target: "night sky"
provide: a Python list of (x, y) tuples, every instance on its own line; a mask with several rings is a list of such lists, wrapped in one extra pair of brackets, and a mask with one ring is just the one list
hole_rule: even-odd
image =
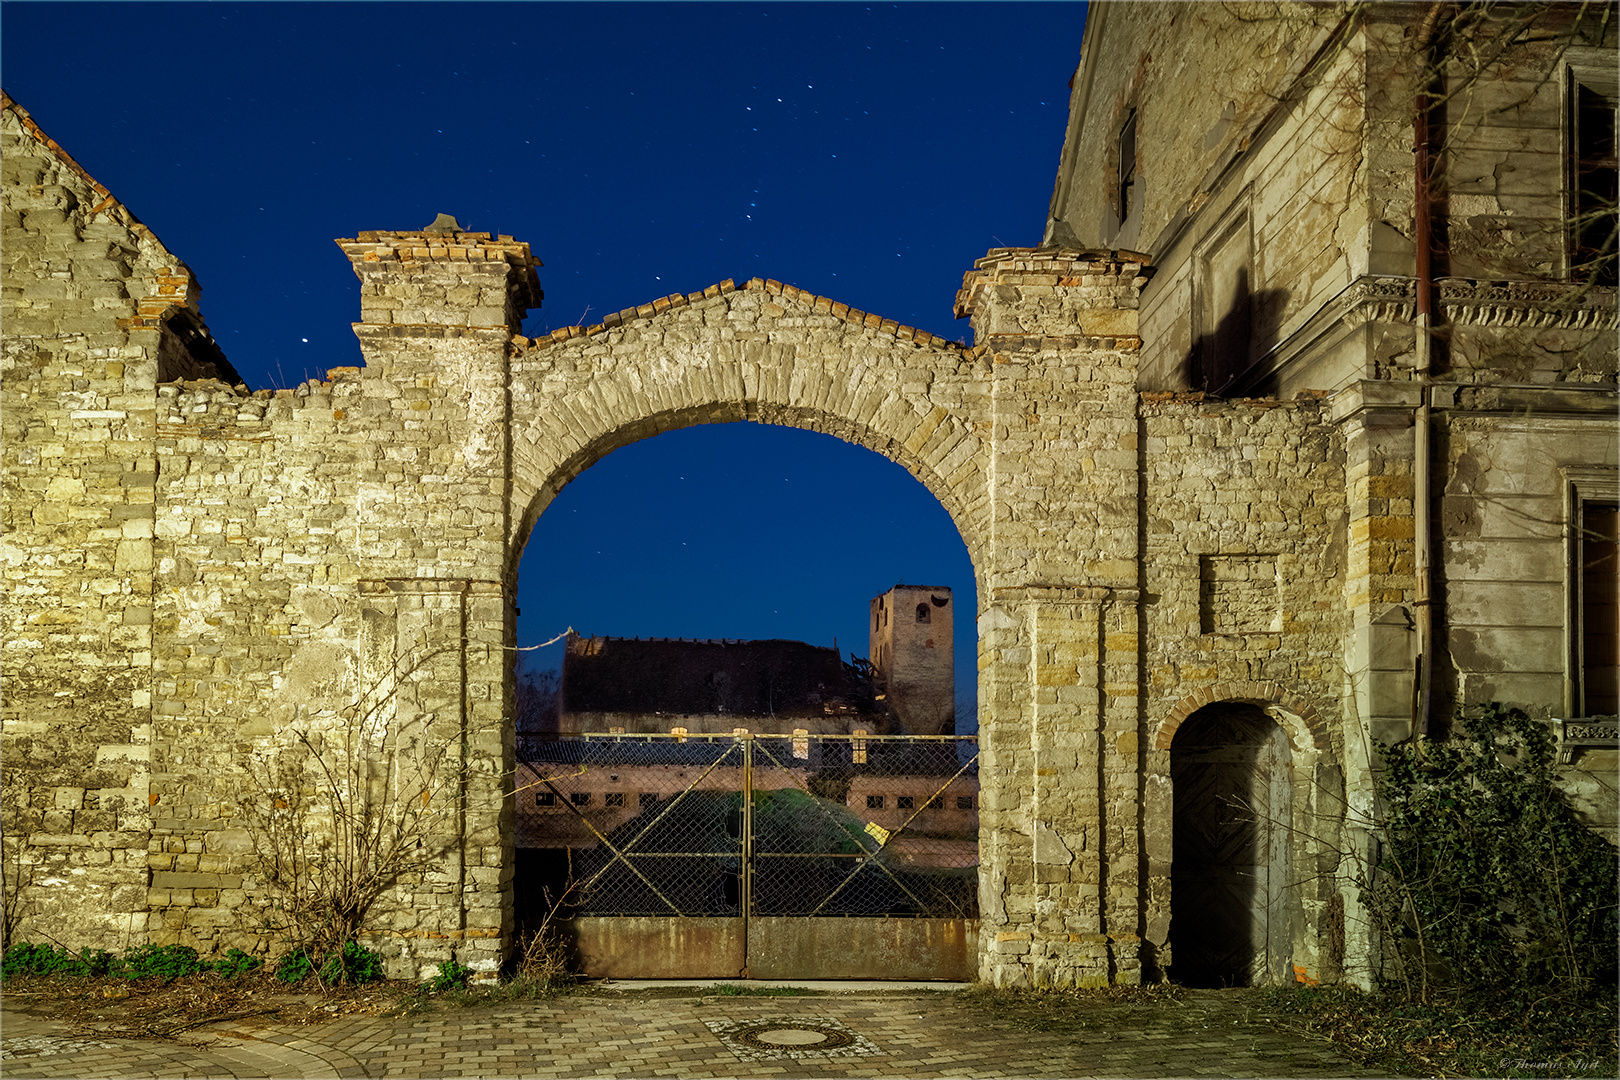
[[(372, 229), (422, 229), (443, 211), (471, 230), (507, 233), (533, 245), (547, 299), (523, 328), (531, 336), (726, 279), (773, 278), (954, 340), (970, 333), (951, 313), (961, 276), (988, 248), (1039, 243), (1066, 123), (1067, 83), (1078, 61), (1085, 4), (80, 4), (0, 4), (0, 80), (36, 121), (192, 268), (203, 286), (202, 313), (227, 355), (252, 388), (284, 387), (358, 361), (358, 282), (333, 239)], [(520, 645), (547, 639), (567, 626), (603, 635), (801, 639), (865, 655), (866, 600), (897, 582), (951, 586), (960, 600), (956, 642), (959, 693), (972, 697), (975, 645), (973, 570), (956, 529), (937, 501), (896, 464), (823, 434), (734, 423), (677, 431), (619, 450), (583, 474), (548, 507), (522, 564)]]

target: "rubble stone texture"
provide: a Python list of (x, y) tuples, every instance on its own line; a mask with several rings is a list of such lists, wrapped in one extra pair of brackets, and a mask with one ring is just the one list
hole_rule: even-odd
[[(1614, 292), (1541, 276), (1542, 247), (1497, 277), (1441, 282), (1453, 360), (1431, 379), (1414, 367), (1410, 260), (1409, 134), (1385, 105), (1400, 30), (1373, 18), (1318, 54), (1335, 29), (1246, 25), (1245, 47), (1266, 61), (1231, 73), (1232, 95), (1174, 92), (1229, 35), (1172, 30), (1175, 19), (1221, 19), (1220, 5), (1115, 5), (1093, 12), (1046, 247), (993, 249), (967, 273), (956, 303), (976, 342), (967, 348), (774, 281), (725, 282), (528, 340), (520, 320), (541, 302), (536, 259), (512, 237), (466, 232), (366, 232), (338, 242), (361, 281), (360, 366), (273, 393), (234, 385), (198, 319), (191, 273), (7, 99), (4, 111), (4, 855), (22, 934), (111, 949), (138, 943), (265, 947), (256, 923), (268, 890), (246, 806), (265, 794), (268, 753), (299, 731), (327, 749), (359, 734), (393, 748), (389, 760), (455, 779), (431, 790), (428, 844), (379, 904), (372, 925), (396, 975), (427, 975), (450, 956), (488, 973), (513, 945), (512, 654), (518, 564), (532, 525), (564, 485), (618, 446), (693, 423), (748, 420), (817, 430), (887, 455), (925, 483), (955, 520), (977, 574), (978, 670), (982, 749), (980, 976), (995, 985), (1098, 984), (1157, 978), (1170, 960), (1173, 742), (1179, 725), (1213, 702), (1255, 705), (1287, 738), (1288, 958), (1302, 979), (1366, 978), (1373, 956), (1352, 883), (1375, 740), (1410, 733), (1415, 613), (1414, 413), (1426, 393), (1434, 410), (1433, 498), (1444, 605), (1441, 677), (1453, 697), (1579, 715), (1569, 609), (1572, 505), (1615, 498)], [(1248, 356), (1225, 401), (1195, 387), (1203, 341), (1228, 342), (1231, 267), (1246, 267)], [(1129, 108), (1141, 109), (1138, 218), (1120, 222), (1108, 147)], [(1597, 826), (1614, 829), (1611, 750), (1577, 761), (1574, 785)], [(1484, 260), (1499, 217), (1490, 207), (1468, 218), (1469, 259)], [(1516, 123), (1556, 132), (1558, 102), (1536, 90)], [(1488, 151), (1518, 168), (1539, 168), (1526, 137)], [(1531, 74), (1565, 61), (1533, 44)], [(1359, 131), (1351, 156), (1329, 141)]]

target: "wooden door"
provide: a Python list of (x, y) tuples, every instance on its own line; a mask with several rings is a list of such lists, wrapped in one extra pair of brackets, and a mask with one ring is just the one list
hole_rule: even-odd
[(1289, 751), (1285, 733), (1255, 705), (1218, 703), (1198, 711), (1183, 724), (1172, 743), (1173, 827), (1171, 977), (1184, 985), (1210, 987), (1255, 985), (1287, 980), (1291, 966), (1291, 929), (1287, 885), (1290, 878), (1287, 823), (1291, 812)]

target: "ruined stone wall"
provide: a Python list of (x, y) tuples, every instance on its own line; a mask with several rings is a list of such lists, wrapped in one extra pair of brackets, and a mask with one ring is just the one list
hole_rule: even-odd
[[(422, 849), (374, 909), (374, 938), (397, 975), (423, 975), (448, 956), (492, 971), (512, 933), (511, 598), (523, 539), (552, 493), (612, 448), (665, 429), (713, 419), (749, 418), (828, 431), (890, 455), (936, 492), (957, 521), (981, 581), (984, 976), (1001, 985), (1139, 980), (1155, 904), (1141, 782), (1163, 691), (1144, 677), (1142, 492), (1166, 486), (1165, 505), (1181, 507), (1180, 471), (1191, 462), (1231, 497), (1193, 564), (1189, 611), (1199, 612), (1199, 557), (1277, 557), (1270, 581), (1247, 563), (1225, 609), (1246, 629), (1274, 596), (1281, 643), (1274, 653), (1221, 652), (1209, 684), (1296, 709), (1301, 749), (1330, 746), (1313, 711), (1321, 615), (1296, 592), (1296, 552), (1332, 529), (1332, 508), (1284, 478), (1336, 468), (1315, 429), (1316, 405), (1165, 406), (1146, 424), (1136, 386), (1136, 305), (1147, 267), (1113, 254), (997, 250), (974, 267), (958, 300), (982, 344), (968, 350), (772, 282), (717, 286), (532, 342), (515, 335), (522, 308), (538, 295), (526, 249), (502, 237), (376, 233), (342, 243), (363, 279), (365, 365), (286, 391), (252, 393), (211, 381), (153, 387), (149, 825), (122, 841), (147, 942), (274, 948), (259, 932), (266, 901), (264, 810), (281, 798), (274, 766), (305, 737), (330, 767), (429, 762), (451, 781), (431, 789)], [(81, 943), (105, 941), (64, 917), (55, 928)], [(298, 775), (305, 797), (321, 783), (307, 761)], [(1188, 448), (1166, 442), (1173, 422), (1185, 425)]]
[[(430, 801), (455, 804), (425, 828), (423, 862), (381, 900), (375, 921), (396, 974), (415, 975), (454, 954), (477, 970), (493, 970), (510, 913), (506, 791), (510, 782), (508, 607), (504, 584), (504, 387), (507, 344), (532, 274), (526, 247), (506, 241), (458, 243), (419, 234), (398, 245), (377, 233), (347, 244), (362, 277), (365, 311), (389, 322), (359, 326), (369, 363), (290, 390), (250, 394), (210, 382), (159, 388), (158, 612), (154, 670), (155, 753), (151, 850), (152, 940), (214, 947), (263, 944), (251, 931), (267, 887), (253, 851), (265, 847), (248, 802), (264, 805), (273, 784), (265, 765), (300, 732), (321, 734), (328, 766), (352, 767), (356, 732), (377, 727), (389, 745), (436, 746)], [(403, 262), (422, 269), (412, 290), (434, 317), (399, 324), (386, 306)], [(492, 280), (496, 300), (481, 303)]]
[(0, 308), (5, 330), (0, 414), (4, 491), (0, 522), (4, 568), (4, 652), (5, 873), (8, 883), (31, 884), (21, 909), (43, 925), (64, 926), (73, 940), (115, 948), (140, 941), (147, 930), (145, 854), (150, 792), (156, 383), (162, 363), (189, 355), (162, 324), (174, 311), (195, 312), (198, 289), (192, 274), (136, 218), (39, 129), (27, 112), (6, 97), (0, 110), (0, 223), (3, 227)]

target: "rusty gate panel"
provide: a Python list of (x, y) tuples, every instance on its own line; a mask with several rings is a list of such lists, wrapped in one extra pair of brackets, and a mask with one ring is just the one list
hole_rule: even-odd
[(884, 979), (969, 981), (975, 976), (977, 960), (977, 920), (938, 918), (827, 918), (755, 916), (749, 920), (748, 941), (749, 977), (757, 979)]
[(595, 733), (519, 739), (517, 781), (518, 929), (531, 929), (547, 919), (570, 933), (584, 973), (599, 977), (968, 979), (976, 959), (978, 782), (976, 739), (948, 737), (780, 734), (678, 735)]
[(566, 932), (571, 933), (582, 973), (591, 977), (669, 979), (681, 978), (732, 979), (742, 976), (746, 966), (746, 921), (740, 917), (727, 918), (681, 917), (599, 917), (581, 916), (566, 923)]

